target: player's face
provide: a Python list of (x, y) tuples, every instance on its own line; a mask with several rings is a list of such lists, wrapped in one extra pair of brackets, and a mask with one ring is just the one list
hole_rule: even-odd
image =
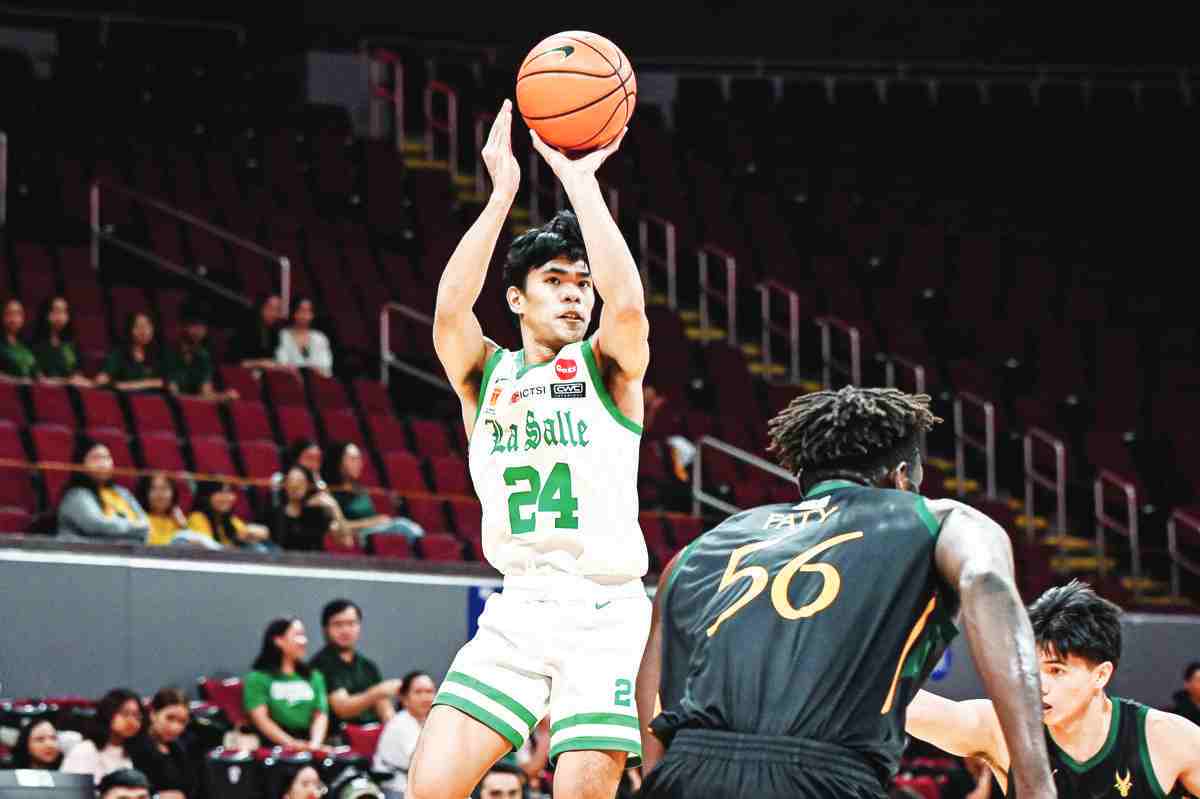
[(482, 782), (481, 799), (521, 799), (521, 786), (519, 778), (515, 774), (501, 773), (494, 773), (486, 776)]
[(357, 645), (361, 632), (361, 621), (357, 610), (353, 607), (349, 607), (339, 613), (331, 616), (326, 627), (326, 638), (335, 646), (344, 650), (354, 649)]
[(520, 292), (510, 289), (509, 296), (510, 308), (521, 314), (523, 323), (529, 327), (538, 341), (554, 348), (582, 340), (588, 328), (595, 300), (590, 271), (586, 263), (557, 258), (538, 268), (530, 270), (526, 278), (524, 291)]
[(1111, 664), (1107, 663), (1096, 665), (1076, 655), (1068, 655), (1065, 659), (1051, 649), (1042, 649), (1039, 654), (1044, 721), (1048, 726), (1055, 726), (1080, 716), (1098, 692), (1102, 691), (1111, 673)]

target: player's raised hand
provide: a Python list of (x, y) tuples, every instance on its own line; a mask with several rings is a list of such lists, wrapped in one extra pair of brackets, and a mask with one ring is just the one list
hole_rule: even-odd
[(605, 147), (596, 149), (577, 159), (572, 159), (544, 142), (534, 130), (530, 130), (534, 147), (550, 167), (569, 194), (576, 181), (580, 178), (591, 178), (608, 157), (617, 151), (628, 130), (626, 126), (616, 138)]
[(487, 141), (481, 153), (493, 185), (493, 196), (512, 202), (519, 188), (520, 178), (520, 167), (513, 154), (511, 145), (512, 103), (507, 98), (503, 103), (492, 124)]

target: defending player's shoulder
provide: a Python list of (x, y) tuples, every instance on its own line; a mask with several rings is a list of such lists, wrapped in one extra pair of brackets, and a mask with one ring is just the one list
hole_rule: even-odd
[(1181, 783), (1190, 791), (1195, 792), (1200, 789), (1200, 726), (1181, 716), (1150, 708), (1147, 712), (1145, 732), (1146, 741), (1156, 773), (1164, 786), (1168, 789), (1177, 782)]
[(975, 528), (990, 533), (998, 532), (1003, 534), (1003, 529), (993, 520), (981, 511), (965, 503), (950, 498), (936, 499), (923, 498), (924, 507), (938, 524), (940, 529), (946, 529), (948, 524), (961, 527)]

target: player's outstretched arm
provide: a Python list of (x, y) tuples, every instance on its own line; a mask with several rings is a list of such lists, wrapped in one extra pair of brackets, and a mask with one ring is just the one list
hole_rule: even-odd
[(1146, 729), (1147, 743), (1155, 773), (1165, 793), (1170, 793), (1174, 785), (1181, 784), (1191, 795), (1200, 795), (1200, 726), (1178, 715), (1150, 709)]
[(660, 575), (653, 605), (650, 630), (636, 680), (635, 693), (642, 747), (642, 764), (643, 774), (648, 773), (662, 757), (665, 751), (662, 742), (650, 731), (650, 724), (657, 713), (662, 662), (662, 618), (666, 596), (665, 587), (679, 557), (678, 552), (665, 567)]
[[(461, 240), (445, 267), (438, 286), (433, 331), (435, 349), (451, 384), (464, 403), (474, 405), (479, 388), (475, 379), (482, 371), (485, 362), (496, 346), (485, 338), (473, 308), (481, 292), (495, 247), (519, 187), (521, 170), (511, 150), (511, 101), (505, 100), (493, 123), (482, 155), (493, 184), (493, 190), (483, 211)], [(473, 418), (473, 409), (464, 408), (464, 419)]]
[(635, 260), (603, 197), (595, 173), (604, 161), (618, 149), (626, 131), (605, 147), (573, 160), (545, 144), (535, 132), (531, 131), (534, 146), (562, 184), (580, 223), (595, 289), (604, 303), (594, 344), (601, 358), (611, 358), (626, 379), (641, 380), (649, 364), (648, 328), (643, 287)]
[(981, 757), (999, 774), (1008, 772), (1009, 758), (992, 703), (988, 700), (953, 701), (924, 690), (919, 690), (907, 708), (905, 731), (910, 735), (958, 757)]
[(962, 607), (962, 617), (972, 657), (999, 721), (1010, 757), (1017, 795), (1021, 797), (1055, 797), (1042, 726), (1042, 701), (1036, 648), (1031, 625), (1014, 584), (1011, 546), (1006, 533), (987, 516), (959, 502), (929, 502), (935, 516), (943, 519), (935, 556), (939, 573), (958, 592)]

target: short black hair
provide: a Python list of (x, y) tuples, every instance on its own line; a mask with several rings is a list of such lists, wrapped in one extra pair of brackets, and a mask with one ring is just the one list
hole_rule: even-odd
[(847, 386), (837, 390), (819, 391), (799, 396), (768, 422), (769, 450), (783, 467), (798, 476), (805, 472), (804, 478), (810, 486), (823, 477), (852, 476), (874, 482), (902, 461), (919, 459), (919, 435), (942, 421), (929, 410), (930, 396), (923, 394), (908, 394), (893, 388), (862, 388)]
[(563, 209), (542, 226), (532, 228), (516, 238), (510, 246), (502, 274), (505, 287), (512, 286), (524, 290), (528, 272), (562, 256), (572, 261), (587, 261), (587, 256), (578, 219), (572, 211)]
[(1037, 645), (1063, 659), (1075, 654), (1095, 666), (1107, 661), (1117, 668), (1122, 650), (1121, 608), (1096, 594), (1089, 584), (1075, 579), (1065, 585), (1049, 588), (1027, 609)]
[(1190, 681), (1195, 673), (1200, 670), (1200, 661), (1193, 661), (1186, 666), (1184, 672), (1184, 681)]
[(131, 768), (123, 768), (109, 773), (101, 780), (97, 788), (100, 797), (103, 797), (106, 792), (112, 789), (120, 787), (127, 788), (144, 788), (149, 790), (151, 786), (149, 780), (141, 771)]
[(352, 607), (357, 612), (360, 622), (363, 617), (362, 609), (352, 600), (344, 598), (339, 598), (331, 601), (324, 606), (321, 616), (321, 623), (323, 628), (327, 627), (332, 617)]

